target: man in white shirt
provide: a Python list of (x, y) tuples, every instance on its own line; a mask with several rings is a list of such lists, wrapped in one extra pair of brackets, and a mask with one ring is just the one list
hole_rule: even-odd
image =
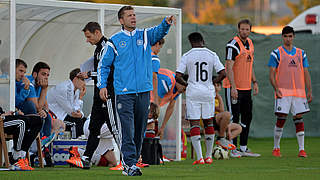
[[(215, 90), (213, 82), (219, 82), (226, 76), (225, 69), (216, 53), (213, 52), (205, 47), (203, 38), (201, 34), (195, 31), (188, 36), (192, 49), (190, 50), (182, 56), (181, 61), (176, 71), (176, 81), (181, 84), (187, 86), (186, 91), (186, 98), (187, 118), (190, 122), (191, 127), (190, 131), (192, 143), (197, 155), (197, 159), (193, 164), (212, 164), (212, 151), (214, 139), (213, 116), (214, 118), (214, 106)], [(200, 132), (200, 119), (202, 119), (205, 130), (205, 139), (207, 148), (206, 157), (207, 158), (203, 159), (200, 140), (201, 139)], [(235, 149), (224, 137), (218, 137), (217, 143), (227, 149)], [(189, 77), (187, 82), (184, 81), (182, 77), (187, 70)], [(218, 73), (218, 77), (212, 80), (213, 68)]]
[(56, 115), (57, 119), (63, 120), (67, 126), (67, 131), (69, 127), (70, 128), (69, 124), (75, 123), (75, 135), (73, 135), (73, 138), (77, 138), (83, 134), (83, 125), (85, 121), (84, 115), (82, 111), (83, 103), (82, 99), (86, 92), (85, 83), (84, 79), (77, 77), (77, 75), (81, 70), (78, 67), (70, 72), (69, 79), (57, 85), (49, 90), (47, 99), (48, 101), (49, 109)]

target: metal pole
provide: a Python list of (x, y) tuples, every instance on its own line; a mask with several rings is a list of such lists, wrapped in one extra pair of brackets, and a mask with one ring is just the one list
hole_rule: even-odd
[(11, 0), (10, 5), (10, 85), (9, 83), (10, 90), (9, 94), (10, 100), (10, 110), (13, 111), (15, 110), (15, 59), (16, 53), (15, 55), (16, 45), (16, 2), (15, 0)]
[(101, 27), (102, 34), (104, 35), (104, 19), (105, 21), (104, 12), (104, 8), (102, 8), (99, 10), (98, 19), (99, 23)]
[[(176, 160), (179, 161), (181, 160), (181, 114), (182, 100), (182, 96), (180, 96), (176, 104), (177, 111), (176, 112), (176, 131), (177, 129), (176, 138)], [(176, 66), (178, 66), (180, 62), (181, 53), (182, 45), (182, 22), (181, 9), (180, 11), (177, 18), (176, 29), (176, 38), (177, 36), (176, 45)]]

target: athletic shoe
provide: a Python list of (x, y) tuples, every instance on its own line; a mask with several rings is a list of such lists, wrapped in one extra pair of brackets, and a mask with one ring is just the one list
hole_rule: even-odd
[(149, 164), (146, 164), (139, 161), (140, 162), (136, 163), (136, 166), (141, 168), (148, 167), (149, 167)]
[(34, 170), (35, 169), (31, 167), (28, 159), (26, 158), (24, 159), (26, 168), (30, 170)]
[(194, 161), (192, 165), (201, 164), (205, 164), (205, 162), (203, 158), (200, 159), (195, 161)]
[(306, 152), (304, 150), (300, 150), (298, 156), (298, 157), (302, 157), (306, 158), (307, 156)]
[(123, 172), (124, 169), (121, 162), (120, 162), (117, 166), (109, 168), (111, 170), (122, 170)]
[(23, 159), (21, 158), (19, 159), (18, 160), (18, 161), (12, 165), (9, 169), (13, 171), (30, 171), (35, 169), (31, 167), (30, 167), (27, 162), (27, 159)]
[(167, 158), (164, 154), (163, 156), (163, 161), (165, 162), (169, 162), (173, 161), (173, 159)]
[(236, 149), (235, 150), (231, 150), (230, 153), (230, 157), (235, 158), (240, 158), (241, 156), (240, 152)]
[(52, 133), (49, 137), (43, 138), (42, 138), (41, 142), (42, 146), (47, 147), (48, 147), (51, 143), (56, 137), (56, 133)]
[(71, 146), (69, 149), (69, 159), (65, 161), (71, 166), (69, 167), (79, 167), (74, 164), (75, 162), (76, 164), (78, 160), (79, 162), (80, 156), (80, 155), (78, 151), (78, 147), (74, 146)]
[(31, 170), (33, 170), (35, 169), (31, 167), (30, 164), (29, 160), (26, 158), (24, 159), (26, 167)]
[(141, 176), (142, 174), (142, 172), (140, 168), (134, 165), (130, 167), (128, 171), (127, 176)]
[(281, 157), (280, 148), (275, 148), (274, 150), (273, 148), (272, 155), (276, 157)]
[(208, 157), (204, 159), (205, 163), (208, 164), (212, 164), (213, 161), (211, 157)]
[(240, 150), (240, 151), (239, 151), (242, 157), (260, 157), (261, 155), (260, 154), (251, 152), (251, 150), (247, 148), (246, 151), (241, 151), (241, 148)]
[(225, 138), (223, 138), (219, 139), (217, 142), (216, 140), (216, 144), (221, 146), (221, 147), (225, 149), (232, 150), (236, 149), (236, 146), (234, 145), (229, 141)]
[(71, 146), (69, 149), (69, 151), (70, 159), (76, 157), (76, 158), (80, 158), (80, 153), (79, 155), (78, 147), (76, 146)]
[(74, 157), (74, 158), (66, 160), (66, 162), (72, 165), (76, 165), (74, 166), (84, 169), (90, 169), (90, 162), (87, 157), (85, 160), (84, 160), (78, 157)]
[(122, 174), (126, 176), (128, 176), (129, 167), (126, 165), (123, 166)]

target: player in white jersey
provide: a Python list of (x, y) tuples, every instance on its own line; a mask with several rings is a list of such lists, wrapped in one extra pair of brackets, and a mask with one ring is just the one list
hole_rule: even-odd
[[(190, 131), (192, 143), (197, 155), (197, 160), (192, 164), (203, 164), (205, 163), (212, 164), (212, 150), (214, 139), (213, 116), (214, 118), (214, 106), (215, 90), (213, 82), (220, 82), (226, 76), (225, 69), (216, 53), (204, 47), (204, 41), (202, 36), (199, 32), (195, 32), (187, 36), (192, 47), (193, 48), (182, 56), (178, 69), (176, 71), (176, 80), (181, 84), (187, 86), (186, 92), (186, 96), (187, 118), (190, 122), (191, 127)], [(201, 117), (203, 121), (205, 129), (205, 137), (207, 149), (206, 158), (203, 159), (200, 140), (201, 139), (200, 132), (200, 121)], [(231, 144), (224, 138), (220, 137), (219, 141), (226, 149)], [(187, 70), (189, 77), (187, 82), (184, 81), (182, 77)], [(213, 80), (212, 81), (213, 69), (218, 73), (218, 77)]]

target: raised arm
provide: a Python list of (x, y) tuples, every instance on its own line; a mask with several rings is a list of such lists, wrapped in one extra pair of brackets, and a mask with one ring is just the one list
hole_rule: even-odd
[(151, 45), (153, 45), (165, 36), (168, 32), (171, 25), (170, 20), (170, 18), (173, 19), (173, 16), (168, 17), (164, 18), (162, 22), (158, 25), (154, 27), (148, 28), (146, 30), (147, 36), (149, 40)]
[(41, 79), (43, 80), (39, 80), (39, 83), (41, 87), (41, 90), (40, 95), (38, 99), (38, 106), (37, 108), (41, 109), (45, 109), (43, 108), (47, 109), (47, 103), (46, 99), (48, 87), (48, 80), (46, 79)]
[(76, 111), (74, 101), (74, 93), (72, 89), (70, 88), (65, 87), (61, 88), (55, 88), (55, 98), (57, 103), (66, 113), (71, 116), (73, 114), (71, 113)]
[[(24, 76), (22, 80), (23, 82), (24, 83), (19, 86), (21, 86), (21, 90), (20, 91), (18, 95), (17, 93), (17, 89), (16, 92), (16, 96), (15, 98), (16, 106), (20, 103), (24, 101), (29, 95), (30, 91), (30, 82), (28, 78)], [(17, 86), (16, 88), (18, 88)]]

